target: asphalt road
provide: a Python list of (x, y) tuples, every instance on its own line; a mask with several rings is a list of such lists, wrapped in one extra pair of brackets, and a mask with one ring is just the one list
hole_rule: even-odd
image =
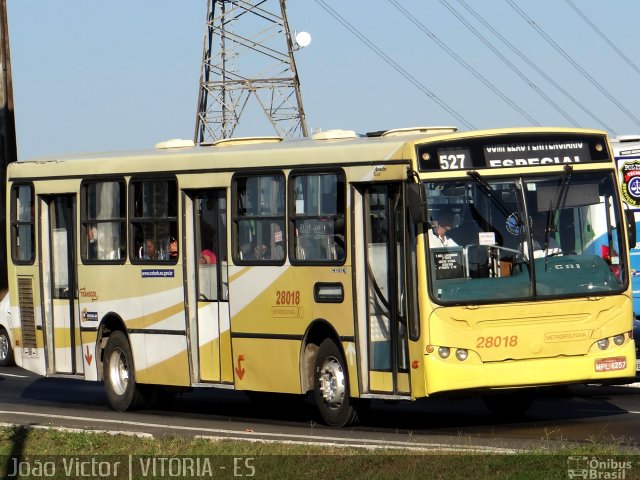
[(179, 435), (242, 439), (349, 445), (374, 447), (379, 446), (425, 450), (446, 449), (481, 451), (515, 451), (544, 448), (554, 444), (562, 445), (568, 442), (594, 442), (608, 445), (617, 444), (621, 451), (640, 452), (640, 386), (604, 386), (586, 385), (542, 392), (525, 418), (514, 421), (501, 421), (489, 413), (478, 398), (440, 399), (431, 398), (413, 402), (374, 402), (369, 413), (358, 426), (341, 429), (330, 429), (320, 424), (312, 402), (306, 398), (277, 395), (265, 395), (253, 402), (242, 392), (213, 389), (202, 389), (179, 395), (170, 407), (162, 410), (145, 410), (121, 413), (109, 409), (102, 384), (63, 378), (42, 378), (16, 367), (0, 368), (0, 423), (128, 432), (144, 435)]

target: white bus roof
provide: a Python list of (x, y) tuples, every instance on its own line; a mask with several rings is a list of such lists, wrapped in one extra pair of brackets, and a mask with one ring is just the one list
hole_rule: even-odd
[[(467, 131), (455, 131), (454, 127), (436, 126), (386, 130), (373, 135), (358, 135), (349, 130), (329, 130), (323, 135), (315, 135), (310, 138), (281, 140), (277, 137), (258, 137), (230, 139), (214, 144), (192, 146), (192, 142), (178, 139), (162, 142), (154, 148), (135, 151), (103, 152), (69, 155), (51, 156), (13, 163), (8, 166), (8, 178), (56, 178), (69, 176), (137, 174), (143, 172), (166, 172), (208, 170), (234, 170), (251, 167), (260, 168), (272, 167), (276, 162), (281, 169), (290, 166), (332, 164), (367, 164), (397, 160), (408, 160), (407, 156), (413, 144), (431, 141), (485, 137), (523, 133), (556, 133), (607, 134), (600, 130), (545, 127), (507, 128)], [(67, 164), (69, 168), (62, 168), (61, 164)]]
[(628, 135), (620, 135), (615, 137), (610, 140), (613, 142), (623, 143), (626, 142), (633, 142), (640, 141), (640, 134), (632, 134)]

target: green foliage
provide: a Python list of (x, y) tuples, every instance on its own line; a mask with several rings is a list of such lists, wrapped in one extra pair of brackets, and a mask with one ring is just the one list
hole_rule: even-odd
[(79, 432), (14, 426), (0, 429), (0, 474), (0, 478), (6, 478), (11, 458), (48, 458), (60, 462), (66, 456), (76, 456), (82, 459), (94, 457), (106, 461), (121, 460), (125, 466), (130, 455), (144, 459), (156, 457), (196, 458), (205, 459), (214, 467), (214, 478), (230, 478), (234, 467), (255, 468), (255, 478), (364, 479), (368, 480), (428, 478), (433, 479), (533, 479), (566, 478), (571, 459), (575, 457), (602, 460), (614, 459), (618, 462), (632, 461), (633, 468), (625, 471), (626, 478), (638, 478), (634, 475), (640, 472), (640, 464), (636, 465), (633, 454), (637, 454), (637, 449), (621, 448), (621, 439), (594, 439), (583, 444), (555, 443), (543, 439), (539, 447), (533, 450), (514, 454), (471, 453), (467, 452), (364, 449), (330, 446), (295, 445), (280, 443), (220, 440), (174, 436), (147, 437), (118, 434)]

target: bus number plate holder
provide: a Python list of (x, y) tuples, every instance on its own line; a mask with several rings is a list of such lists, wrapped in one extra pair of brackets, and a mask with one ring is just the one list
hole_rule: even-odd
[(626, 357), (611, 357), (607, 358), (595, 359), (595, 368), (596, 372), (604, 372), (611, 371), (622, 370), (626, 368)]

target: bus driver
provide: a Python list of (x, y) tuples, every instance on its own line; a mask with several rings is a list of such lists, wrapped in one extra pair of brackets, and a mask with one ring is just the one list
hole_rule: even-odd
[(438, 210), (432, 211), (432, 217), (433, 221), (432, 226), (428, 232), (429, 242), (430, 248), (449, 247), (458, 246), (458, 244), (452, 239), (446, 235), (452, 229), (454, 215), (452, 210), (448, 207), (443, 207)]

